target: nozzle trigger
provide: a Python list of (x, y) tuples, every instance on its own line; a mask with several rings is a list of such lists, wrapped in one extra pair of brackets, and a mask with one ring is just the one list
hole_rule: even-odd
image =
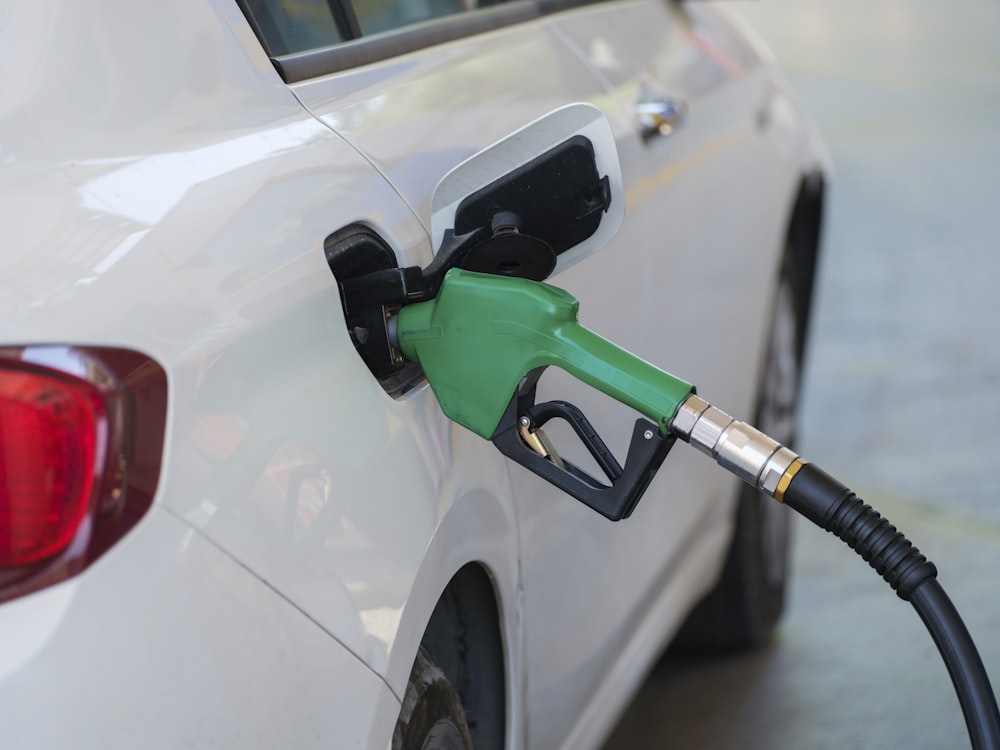
[[(617, 521), (630, 515), (675, 441), (674, 435), (661, 436), (657, 424), (643, 417), (636, 421), (625, 464), (621, 466), (585, 416), (575, 405), (564, 401), (553, 401), (535, 404), (535, 384), (514, 394), (491, 440), (503, 454), (561, 489), (612, 521)], [(605, 482), (596, 478), (564, 458), (560, 458), (541, 430), (545, 423), (556, 417), (564, 419), (572, 428), (607, 478)]]

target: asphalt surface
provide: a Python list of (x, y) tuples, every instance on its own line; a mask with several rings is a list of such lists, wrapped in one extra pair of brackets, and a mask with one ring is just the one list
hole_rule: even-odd
[[(725, 5), (751, 22), (772, 50), (822, 131), (836, 163), (805, 383), (800, 446), (803, 454), (843, 480), (905, 532), (940, 569), (940, 578), (973, 634), (996, 688), (1000, 680), (1000, 292), (1000, 4), (992, 0), (766, 0)], [(861, 560), (834, 538), (801, 522), (798, 526), (788, 613), (772, 645), (758, 653), (715, 659), (668, 656), (653, 672), (603, 750), (767, 748), (967, 748), (965, 725), (943, 664), (917, 616)]]

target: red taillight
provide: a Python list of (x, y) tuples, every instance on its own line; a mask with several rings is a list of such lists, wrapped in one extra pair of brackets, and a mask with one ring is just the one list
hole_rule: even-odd
[(9, 367), (0, 372), (0, 496), (0, 568), (28, 565), (62, 552), (71, 542), (90, 505), (97, 472), (104, 468), (97, 465), (99, 433), (107, 434), (103, 400), (97, 388), (88, 382), (36, 370)]
[(127, 350), (101, 348), (27, 347), (0, 350), (0, 602), (76, 574), (104, 551), (134, 525), (150, 505), (158, 476), (166, 409), (166, 381), (162, 369), (146, 357)]

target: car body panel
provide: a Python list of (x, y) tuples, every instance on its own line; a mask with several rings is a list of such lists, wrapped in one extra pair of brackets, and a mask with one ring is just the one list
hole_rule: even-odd
[[(16, 739), (37, 728), (45, 689), (66, 669), (59, 699), (76, 702), (80, 716), (102, 716), (103, 697), (82, 687), (100, 665), (102, 683), (117, 694), (151, 682), (163, 688), (146, 704), (130, 693), (131, 735), (83, 721), (71, 744), (169, 744), (192, 737), (235, 745), (244, 726), (260, 746), (309, 746), (333, 735), (342, 746), (385, 747), (427, 619), (452, 575), (470, 561), (486, 568), (498, 599), (507, 674), (508, 747), (593, 747), (600, 743), (626, 698), (690, 606), (716, 579), (730, 531), (733, 482), (692, 453), (670, 457), (631, 520), (610, 523), (503, 458), (490, 444), (445, 420), (426, 384), (390, 399), (354, 352), (323, 248), (328, 235), (356, 223), (377, 231), (404, 266), (431, 261), (430, 210), (433, 187), (454, 165), (549, 111), (572, 101), (589, 101), (605, 113), (616, 135), (625, 183), (626, 223), (613, 244), (566, 268), (552, 280), (581, 299), (583, 324), (688, 380), (744, 418), (752, 407), (770, 289), (790, 206), (805, 165), (822, 160), (821, 150), (779, 78), (713, 9), (644, 0), (596, 4), (293, 85), (282, 82), (235, 3), (0, 1), (0, 343), (125, 346), (148, 354), (165, 368), (170, 383), (167, 446), (154, 508), (135, 531), (77, 579), (0, 607), (0, 693), (22, 709), (5, 728)], [(554, 372), (542, 394), (578, 403), (614, 448), (623, 446), (635, 415)], [(688, 103), (687, 120), (669, 136), (642, 141), (633, 112), (638, 98), (672, 96)], [(167, 634), (159, 607), (191, 613)], [(269, 698), (259, 681), (303, 698)], [(195, 657), (212, 667), (214, 680), (199, 680)], [(315, 651), (320, 675), (301, 665)], [(206, 730), (203, 717), (215, 711), (220, 725)]]
[[(105, 748), (248, 747), (329, 747), (333, 737), (337, 746), (383, 750), (400, 704), (386, 684), (326, 632), (202, 535), (162, 508), (155, 508), (139, 528), (85, 575), (0, 607), (0, 701), (4, 705), (0, 745), (10, 748), (100, 747)], [(133, 601), (156, 602), (156, 606), (129, 606)], [(138, 548), (144, 565), (134, 565)]]

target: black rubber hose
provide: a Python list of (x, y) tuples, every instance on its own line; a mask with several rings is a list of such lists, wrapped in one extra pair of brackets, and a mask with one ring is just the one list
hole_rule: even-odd
[(960, 702), (974, 750), (1000, 750), (1000, 711), (985, 668), (968, 631), (947, 595), (936, 579), (936, 569), (903, 534), (842, 484), (811, 464), (805, 464), (795, 473), (782, 497), (784, 503), (843, 540), (889, 583), (901, 598), (911, 602), (928, 629), (946, 664)]
[(946, 664), (960, 701), (974, 748), (1000, 748), (1000, 721), (997, 717), (997, 703), (986, 672), (972, 639), (952, 602), (937, 580), (930, 579), (916, 589), (911, 598), (911, 602), (930, 632)]

